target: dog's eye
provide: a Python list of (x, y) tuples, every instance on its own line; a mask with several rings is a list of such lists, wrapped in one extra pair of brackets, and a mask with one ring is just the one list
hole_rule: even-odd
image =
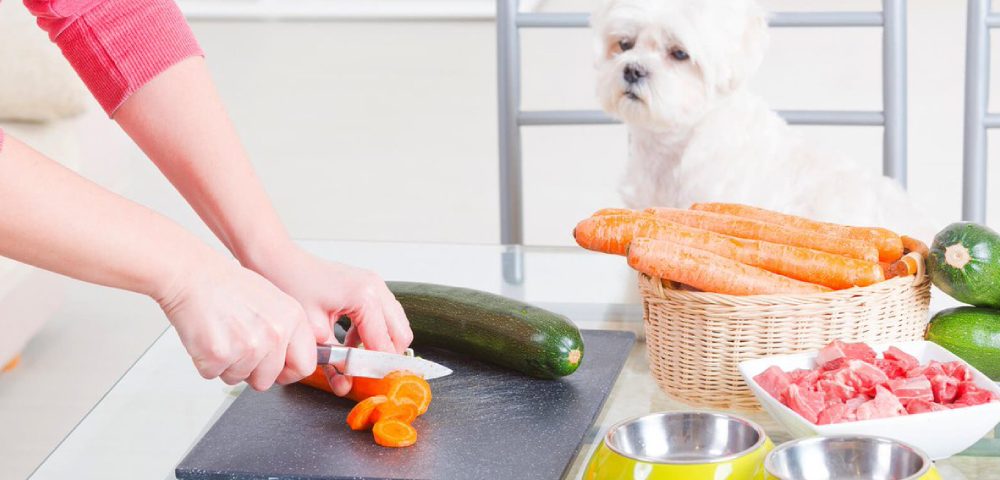
[(689, 55), (685, 50), (675, 49), (670, 52), (670, 54), (673, 58), (679, 61), (684, 61), (689, 59)]
[(618, 43), (619, 48), (623, 51), (625, 51), (629, 50), (633, 47), (633, 43), (631, 40), (627, 39), (621, 39)]

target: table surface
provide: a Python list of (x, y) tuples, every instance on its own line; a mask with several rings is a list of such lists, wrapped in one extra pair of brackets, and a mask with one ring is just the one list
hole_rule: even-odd
[[(73, 478), (128, 479), (138, 478), (173, 479), (173, 468), (245, 387), (200, 379), (174, 331), (168, 327), (53, 451), (29, 478), (40, 480)], [(641, 335), (642, 316), (635, 288), (635, 277), (620, 258), (561, 248), (512, 248), (493, 245), (461, 245), (301, 241), (302, 246), (324, 257), (373, 269), (389, 279), (431, 282), (466, 286), (523, 299), (569, 316), (582, 328), (629, 330)], [(625, 366), (596, 425), (590, 430), (566, 478), (579, 478), (586, 459), (609, 426), (621, 420), (651, 412), (691, 409), (665, 395), (651, 379), (644, 341), (634, 345)], [(962, 454), (937, 463), (944, 479), (1000, 479), (1000, 441), (989, 436)], [(777, 444), (791, 437), (765, 413), (743, 414), (764, 426)], [(504, 272), (523, 271), (522, 282), (515, 284), (504, 281)], [(932, 311), (952, 304), (936, 291)], [(512, 258), (523, 260), (515, 265), (509, 264)]]

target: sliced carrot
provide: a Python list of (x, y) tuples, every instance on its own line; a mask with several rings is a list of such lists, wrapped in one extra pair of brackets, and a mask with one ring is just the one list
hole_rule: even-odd
[(668, 241), (643, 238), (637, 238), (630, 244), (628, 255), (628, 262), (630, 266), (648, 275), (685, 284), (703, 291), (736, 295), (782, 294), (816, 293), (830, 291), (826, 287), (793, 279), (722, 257), (713, 253)]
[(707, 211), (689, 210), (666, 208), (654, 208), (645, 210), (660, 218), (694, 227), (742, 238), (761, 240), (813, 249), (873, 262), (878, 261), (879, 256), (877, 248), (864, 241), (836, 237), (747, 218)]
[(347, 417), (347, 423), (352, 430), (365, 430), (371, 428), (374, 422), (373, 415), (378, 406), (387, 402), (387, 397), (380, 395), (376, 395), (368, 398), (360, 402), (352, 408)]
[(419, 416), (419, 410), (417, 405), (411, 399), (407, 398), (395, 399), (397, 398), (389, 398), (388, 401), (382, 403), (376, 406), (375, 411), (372, 416), (372, 421), (377, 422), (386, 419), (397, 419), (407, 423), (411, 423)]
[(432, 400), (432, 392), (428, 383), (421, 377), (414, 375), (407, 375), (396, 379), (392, 381), (386, 396), (390, 398), (399, 400), (404, 399), (408, 399), (416, 405), (418, 410), (418, 415), (423, 415), (427, 411)]
[(585, 248), (615, 254), (624, 254), (627, 246), (633, 239), (642, 237), (664, 240), (711, 252), (732, 260), (758, 267), (788, 277), (837, 289), (870, 285), (885, 280), (882, 270), (878, 264), (821, 251), (770, 242), (740, 238), (691, 227), (650, 216), (607, 215), (589, 218), (579, 223), (574, 233), (578, 243)]
[(299, 381), (299, 383), (318, 389), (325, 391), (329, 393), (333, 393), (333, 391), (326, 376), (322, 366), (319, 366), (311, 375)]
[(892, 231), (882, 228), (849, 226), (817, 221), (802, 217), (782, 213), (746, 205), (727, 203), (697, 203), (691, 206), (691, 210), (706, 211), (731, 215), (789, 227), (835, 237), (864, 241), (876, 247), (879, 252), (879, 260), (890, 262), (898, 260), (904, 254), (904, 247), (901, 237)]
[(361, 401), (372, 396), (379, 395), (387, 395), (392, 382), (407, 375), (412, 375), (407, 372), (395, 371), (382, 378), (353, 377), (352, 388), (346, 396), (346, 398), (356, 401)]
[(384, 447), (406, 447), (415, 444), (417, 439), (417, 432), (411, 425), (396, 419), (387, 419), (376, 422), (373, 428), (373, 434), (376, 443)]

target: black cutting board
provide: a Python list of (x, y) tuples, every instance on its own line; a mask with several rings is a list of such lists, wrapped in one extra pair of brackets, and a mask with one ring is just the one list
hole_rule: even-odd
[(276, 387), (262, 393), (246, 389), (175, 469), (179, 480), (419, 479), (561, 479), (597, 417), (626, 360), (635, 338), (630, 332), (584, 330), (585, 355), (579, 371), (558, 381), (533, 379), (450, 352), (434, 350), (420, 351), (421, 356), (453, 368), (453, 375), (431, 381), (434, 398), (428, 413), (413, 422), (418, 432), (418, 443), (410, 448), (392, 449), (375, 446), (370, 432), (352, 432), (344, 421), (353, 403), (304, 386)]

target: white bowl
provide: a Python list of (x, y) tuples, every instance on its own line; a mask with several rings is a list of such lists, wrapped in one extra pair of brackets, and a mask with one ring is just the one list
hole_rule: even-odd
[[(739, 369), (746, 382), (766, 411), (796, 437), (843, 435), (874, 435), (898, 440), (920, 448), (935, 460), (946, 458), (966, 449), (983, 437), (1000, 422), (1000, 402), (994, 402), (951, 410), (931, 412), (896, 417), (822, 425), (813, 424), (762, 389), (752, 378), (772, 366), (777, 366), (786, 372), (797, 369), (812, 369), (816, 367), (815, 360), (818, 351), (808, 351), (803, 353), (768, 357), (760, 359), (740, 362)], [(927, 341), (914, 341), (870, 346), (880, 354), (892, 345), (917, 358), (922, 365), (934, 360), (941, 362), (962, 361), (972, 373), (974, 382), (980, 387), (1000, 395), (1000, 387), (986, 376), (941, 346)]]

